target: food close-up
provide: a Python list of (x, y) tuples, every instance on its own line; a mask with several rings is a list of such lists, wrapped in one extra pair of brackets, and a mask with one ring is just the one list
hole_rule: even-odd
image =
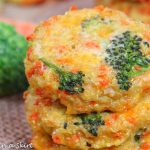
[[(95, 150), (96, 149), (101, 150), (109, 148), (113, 150), (126, 150), (129, 146), (132, 150), (137, 149), (142, 150), (143, 145), (149, 147), (150, 137), (149, 133), (150, 117), (149, 118), (150, 111), (149, 90), (150, 86), (149, 82), (150, 78), (150, 40), (150, 30), (149, 26), (131, 19), (121, 12), (103, 6), (100, 6), (89, 9), (83, 9), (79, 10), (71, 9), (63, 15), (54, 16), (38, 25), (34, 32), (29, 39), (30, 44), (25, 61), (25, 71), (30, 86), (24, 95), (27, 115), (28, 120), (33, 130), (33, 145), (39, 150), (45, 149), (48, 150), (52, 148), (55, 149)], [(53, 144), (48, 143), (51, 139)]]
[(150, 150), (150, 0), (44, 0), (0, 0), (0, 150)]

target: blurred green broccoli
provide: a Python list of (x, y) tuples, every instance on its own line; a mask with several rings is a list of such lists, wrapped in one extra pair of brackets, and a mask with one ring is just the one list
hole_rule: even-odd
[(24, 65), (23, 61), (25, 57), (28, 45), (26, 40), (25, 37), (16, 32), (15, 27), (12, 26), (2, 22), (0, 22), (0, 96), (3, 96), (13, 94), (25, 90), (27, 86), (27, 81), (25, 75), (24, 69)]

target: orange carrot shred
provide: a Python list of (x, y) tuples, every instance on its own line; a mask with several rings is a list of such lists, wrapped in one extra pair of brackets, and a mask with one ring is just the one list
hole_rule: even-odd
[(54, 143), (59, 144), (63, 143), (61, 142), (61, 138), (60, 137), (55, 135), (56, 136), (52, 136), (52, 138), (54, 142)]
[(116, 138), (120, 138), (124, 135), (121, 134), (123, 133), (119, 131), (115, 133), (114, 132), (114, 137)]
[(92, 106), (96, 106), (97, 102), (95, 101), (90, 101), (90, 105)]
[(32, 33), (31, 35), (27, 36), (26, 40), (27, 38), (27, 41), (32, 41), (34, 38), (33, 34)]
[(98, 5), (100, 6), (97, 6), (94, 8), (101, 12), (102, 11), (103, 11), (105, 7), (102, 5)]
[(35, 91), (36, 95), (40, 95), (39, 96), (43, 95), (44, 91), (45, 90), (41, 88), (37, 88)]
[(148, 143), (142, 143), (140, 147), (140, 150), (150, 150), (150, 144)]
[(38, 106), (40, 102), (40, 101), (41, 100), (37, 99), (34, 104), (36, 106)]
[(27, 92), (26, 90), (23, 94), (23, 98), (26, 99), (26, 98), (29, 94), (28, 90)]
[(100, 47), (97, 43), (93, 41), (88, 41), (90, 42), (87, 42), (86, 41), (85, 46), (89, 48), (93, 48), (94, 50), (94, 48), (99, 49)]
[(44, 67), (43, 63), (40, 61), (36, 61), (34, 66), (27, 72), (27, 77), (30, 78), (35, 74), (40, 75), (40, 76), (43, 75)]
[(110, 126), (109, 127), (113, 125), (113, 123), (117, 120), (119, 116), (116, 114), (111, 114), (109, 120), (108, 118), (105, 122), (106, 126)]
[(135, 125), (136, 123), (136, 119), (134, 117), (130, 116), (129, 117), (128, 115), (127, 120), (130, 124)]
[(27, 52), (27, 60), (31, 61), (29, 60), (31, 60), (31, 56), (33, 49), (30, 47)]
[(141, 67), (137, 65), (134, 66), (134, 67), (137, 71), (141, 71), (142, 67)]
[(108, 78), (104, 77), (99, 83), (101, 87), (107, 87), (108, 86), (110, 82)]
[(37, 121), (39, 118), (39, 114), (36, 112), (35, 112), (33, 113), (29, 116), (30, 121), (31, 120)]
[(79, 8), (75, 5), (72, 5), (70, 8), (71, 11), (74, 11), (78, 9)]
[(78, 142), (80, 139), (80, 135), (78, 134), (76, 134), (71, 137), (71, 138), (73, 142)]
[(51, 99), (47, 98), (48, 99), (43, 99), (42, 102), (44, 105), (45, 106), (51, 106), (52, 104)]

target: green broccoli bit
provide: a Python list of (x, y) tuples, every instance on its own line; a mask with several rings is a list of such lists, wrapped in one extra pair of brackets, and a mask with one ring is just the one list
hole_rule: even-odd
[(83, 30), (86, 29), (87, 30), (88, 29), (92, 29), (99, 28), (99, 25), (103, 24), (107, 24), (111, 22), (110, 20), (106, 20), (98, 15), (94, 16), (91, 17), (91, 18), (83, 20), (82, 24), (81, 25), (81, 26)]
[(82, 87), (84, 80), (83, 82), (83, 78), (85, 75), (80, 71), (76, 73), (68, 72), (65, 71), (55, 65), (51, 63), (46, 61), (46, 60), (42, 58), (43, 59), (39, 59), (44, 62), (43, 63), (54, 70), (59, 76), (59, 85), (58, 89), (61, 90), (63, 90), (70, 94), (74, 94), (83, 93), (84, 91), (84, 89)]
[[(140, 75), (146, 71), (149, 67), (150, 61), (150, 59), (143, 55), (141, 51), (141, 44), (143, 44), (142, 38), (136, 35), (133, 36), (130, 31), (126, 31), (120, 35), (116, 36), (112, 39), (110, 44), (106, 51), (108, 55), (105, 59), (107, 63), (113, 67), (113, 69), (117, 71), (117, 75), (116, 77), (120, 86), (120, 89), (124, 90), (128, 90), (131, 86), (130, 78), (136, 76)], [(134, 66), (138, 66), (142, 69), (140, 71), (136, 70)]]
[(5, 23), (0, 22), (0, 96), (9, 95), (15, 93), (20, 92), (26, 89), (28, 84), (27, 83), (26, 76), (25, 78), (24, 65), (23, 61), (24, 59), (26, 54), (26, 50), (28, 45), (26, 39), (21, 35), (17, 33), (14, 27)]
[(143, 134), (147, 129), (145, 128), (140, 128), (136, 133), (134, 137), (134, 139), (136, 142), (140, 142), (140, 140)]
[(101, 125), (105, 125), (105, 123), (103, 119), (102, 121), (102, 117), (100, 113), (94, 113), (90, 114), (85, 114), (79, 115), (81, 119), (82, 122), (75, 122), (74, 125), (81, 125), (81, 124), (83, 125), (85, 129), (88, 129), (86, 130), (94, 136), (97, 136), (98, 127)]

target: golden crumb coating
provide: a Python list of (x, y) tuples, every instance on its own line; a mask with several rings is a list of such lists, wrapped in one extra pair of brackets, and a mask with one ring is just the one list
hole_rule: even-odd
[(144, 148), (150, 148), (149, 142), (150, 140), (150, 116), (150, 68), (150, 26), (140, 22), (136, 22), (128, 18), (124, 13), (101, 6), (91, 9), (83, 9), (79, 10), (74, 6), (62, 16), (55, 16), (43, 22), (37, 27), (32, 35), (28, 37), (29, 43), (29, 48), (25, 62), (25, 67), (26, 75), (30, 85), (28, 90), (24, 94), (27, 118), (33, 130), (34, 135), (32, 140), (34, 147), (39, 150), (55, 150), (121, 150), (145, 150)]
[[(150, 32), (149, 27), (139, 22), (134, 22), (121, 12), (112, 10), (108, 8), (103, 8), (90, 9), (86, 9), (75, 11), (69, 11), (63, 16), (55, 16), (44, 22), (39, 25), (32, 36), (30, 37), (31, 41), (31, 45), (28, 52), (28, 55), (25, 61), (26, 74), (30, 85), (37, 93), (43, 97), (48, 97), (56, 101), (59, 100), (61, 104), (67, 106), (67, 113), (71, 114), (88, 113), (96, 111), (102, 111), (106, 110), (120, 112), (130, 109), (139, 102), (141, 101), (146, 89), (149, 87), (149, 82), (150, 78), (149, 69), (145, 69), (143, 64), (140, 64), (140, 61), (144, 61), (136, 58), (143, 57), (140, 59), (149, 59), (150, 52), (149, 41), (150, 39), (149, 34)], [(64, 90), (60, 90), (62, 84), (60, 75), (52, 68), (47, 66), (41, 59), (41, 58), (45, 59), (48, 63), (52, 63), (57, 67), (64, 71), (74, 74), (81, 72), (85, 75), (81, 78), (84, 83), (81, 83), (84, 91), (73, 94), (69, 90), (72, 85), (67, 81), (70, 85), (63, 86)], [(134, 48), (138, 50), (136, 54), (132, 54), (136, 61), (132, 62), (132, 55), (129, 61), (130, 51), (128, 55), (128, 56), (124, 56), (124, 51), (128, 51), (132, 48), (132, 44), (137, 43)], [(115, 64), (119, 66), (122, 62), (121, 70), (116, 68)], [(119, 43), (119, 37), (126, 40)], [(115, 54), (118, 51), (123, 51), (123, 54)], [(113, 48), (116, 41), (117, 47), (116, 49)], [(129, 41), (129, 47), (125, 45)], [(116, 51), (111, 57), (113, 51)], [(128, 62), (130, 66), (126, 66)], [(105, 60), (109, 58), (108, 62)], [(112, 60), (109, 59), (113, 56)]]
[[(35, 134), (34, 136), (33, 143), (38, 143), (34, 145), (39, 148), (42, 141), (46, 143), (47, 139), (52, 140), (56, 145), (60, 145), (60, 148), (63, 144), (67, 148), (88, 150), (95, 149), (101, 149), (109, 147), (114, 147), (114, 150), (121, 150), (126, 148), (130, 146), (134, 147), (138, 147), (140, 146), (138, 142), (139, 139), (135, 139), (135, 135), (142, 129), (143, 135), (140, 140), (140, 144), (147, 143), (150, 141), (150, 127), (149, 129), (150, 121), (150, 116), (149, 118), (150, 110), (150, 98), (144, 98), (144, 101), (140, 103), (135, 107), (123, 113), (119, 113), (103, 112), (99, 114), (104, 123), (101, 123), (96, 130), (98, 135), (92, 134), (95, 133), (90, 131), (85, 124), (81, 124), (82, 119), (83, 115), (82, 114), (78, 115), (70, 115), (66, 114), (66, 108), (58, 103), (54, 102), (49, 99), (42, 99), (34, 93), (33, 89), (30, 89), (27, 94), (25, 104), (26, 104), (27, 118)], [(45, 148), (53, 146), (49, 143), (50, 145)]]

